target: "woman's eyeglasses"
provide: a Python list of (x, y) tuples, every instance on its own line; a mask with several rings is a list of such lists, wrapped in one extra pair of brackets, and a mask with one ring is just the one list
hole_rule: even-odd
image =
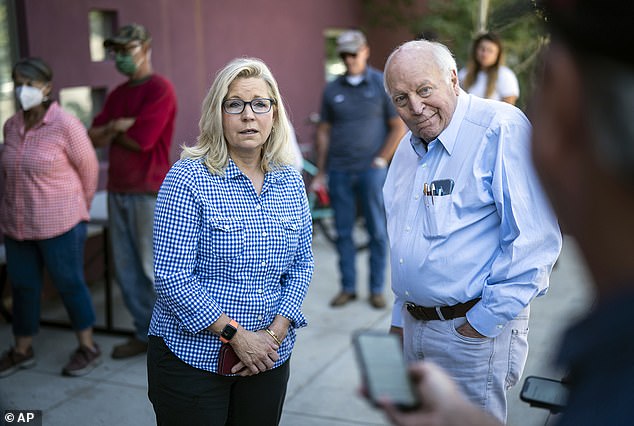
[(249, 104), (252, 110), (255, 114), (264, 114), (269, 112), (275, 103), (275, 99), (265, 98), (255, 98), (248, 102), (241, 99), (228, 99), (224, 101), (222, 105), (225, 113), (230, 114), (241, 114), (244, 110), (246, 105)]

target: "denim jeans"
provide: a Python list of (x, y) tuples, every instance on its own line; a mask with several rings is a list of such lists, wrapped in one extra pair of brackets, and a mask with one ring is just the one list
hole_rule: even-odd
[(361, 172), (329, 171), (329, 193), (332, 207), (334, 211), (342, 289), (346, 293), (355, 293), (356, 283), (356, 248), (352, 237), (357, 215), (357, 199), (361, 207), (370, 241), (369, 247), (370, 253), (369, 265), (370, 269), (370, 293), (375, 294), (382, 294), (385, 281), (387, 254), (387, 237), (386, 220), (382, 189), (387, 173), (387, 168), (370, 168)]
[(120, 286), (125, 304), (133, 318), (136, 338), (147, 343), (148, 331), (156, 296), (154, 285), (152, 239), (154, 210), (157, 196), (149, 194), (132, 194), (108, 193), (108, 201), (109, 229), (113, 255), (113, 261), (116, 279)]
[(11, 283), (13, 299), (13, 316), (12, 327), (14, 335), (24, 337), (36, 335), (39, 329), (41, 302), (41, 292), (43, 285), (43, 271), (45, 267), (67, 310), (74, 331), (81, 331), (93, 326), (96, 320), (94, 308), (84, 277), (84, 248), (86, 237), (86, 223), (81, 222), (70, 230), (59, 236), (47, 239), (17, 241), (5, 235), (8, 277)]
[(494, 338), (476, 338), (463, 336), (455, 330), (466, 322), (465, 317), (444, 321), (420, 321), (413, 318), (405, 309), (401, 310), (404, 320), (404, 355), (407, 362), (423, 359), (434, 362), (444, 368), (457, 382), (465, 394), (471, 401), (490, 413), (501, 421), (506, 423), (507, 411), (506, 391), (518, 382), (522, 374), (528, 354), (528, 334), (529, 308), (527, 307), (514, 320), (510, 321), (499, 335)]

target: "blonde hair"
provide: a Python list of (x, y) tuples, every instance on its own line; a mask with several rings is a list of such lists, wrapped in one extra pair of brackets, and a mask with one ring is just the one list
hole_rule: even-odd
[(223, 174), (229, 159), (229, 154), (223, 130), (222, 119), (222, 104), (228, 92), (230, 85), (236, 80), (242, 78), (260, 78), (267, 84), (269, 91), (268, 96), (275, 101), (273, 107), (274, 118), (271, 132), (262, 148), (261, 169), (267, 172), (291, 163), (290, 144), (289, 145), (290, 126), (286, 111), (280, 95), (277, 83), (268, 67), (262, 60), (255, 58), (236, 58), (219, 70), (202, 105), (202, 113), (199, 123), (199, 134), (196, 145), (192, 147), (183, 147), (182, 158), (202, 159), (211, 173), (219, 175)]

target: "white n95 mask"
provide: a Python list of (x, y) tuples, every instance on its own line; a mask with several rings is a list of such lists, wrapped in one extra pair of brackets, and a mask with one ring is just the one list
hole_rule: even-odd
[(41, 104), (44, 99), (44, 95), (41, 89), (32, 86), (22, 85), (15, 89), (16, 96), (23, 110), (27, 111)]

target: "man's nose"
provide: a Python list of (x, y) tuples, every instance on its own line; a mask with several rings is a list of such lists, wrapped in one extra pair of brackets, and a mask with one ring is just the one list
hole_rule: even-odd
[(410, 99), (410, 108), (413, 114), (418, 115), (422, 115), (423, 111), (426, 106), (424, 102), (421, 98), (417, 97), (412, 98), (414, 99)]

